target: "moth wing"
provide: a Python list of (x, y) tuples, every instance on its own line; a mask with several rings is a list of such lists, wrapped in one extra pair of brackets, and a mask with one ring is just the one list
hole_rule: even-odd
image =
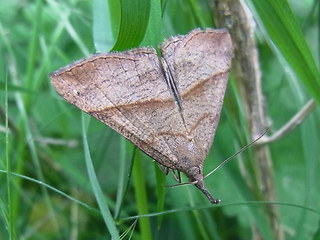
[[(229, 33), (225, 30), (220, 30), (206, 29), (205, 33), (200, 28), (192, 31), (187, 35), (174, 37), (167, 40), (160, 47), (161, 53), (167, 64), (181, 96), (182, 110), (188, 134), (194, 141), (194, 145), (189, 144), (189, 147), (195, 154), (189, 156), (194, 165), (201, 167), (211, 147), (219, 120), (221, 110), (231, 64), (232, 50), (232, 45)], [(178, 140), (175, 144), (171, 143), (173, 148), (181, 143)]]
[(172, 153), (165, 138), (160, 133), (165, 132), (169, 132), (173, 126), (176, 128), (181, 120), (174, 101), (169, 91), (159, 64), (159, 59), (154, 49), (144, 48), (117, 53), (98, 54), (86, 59), (78, 61), (55, 72), (50, 75), (52, 84), (56, 89), (59, 94), (69, 102), (112, 128), (121, 134), (162, 165), (175, 169), (175, 164), (178, 160)]

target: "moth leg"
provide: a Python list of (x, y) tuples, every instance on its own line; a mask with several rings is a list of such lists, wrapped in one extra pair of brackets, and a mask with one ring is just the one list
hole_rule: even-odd
[(159, 163), (158, 162), (158, 166), (161, 171), (166, 175), (168, 175), (169, 171), (170, 171), (170, 172), (173, 176), (175, 180), (179, 183), (181, 183), (181, 178), (180, 171), (178, 170), (174, 171), (176, 170), (170, 169), (170, 168), (163, 165)]
[(170, 169), (170, 171), (174, 178), (178, 183), (181, 183), (181, 178), (180, 171), (178, 170), (174, 171), (176, 170)]
[(159, 163), (158, 164), (159, 169), (163, 172), (164, 175), (168, 175), (169, 169), (169, 168)]

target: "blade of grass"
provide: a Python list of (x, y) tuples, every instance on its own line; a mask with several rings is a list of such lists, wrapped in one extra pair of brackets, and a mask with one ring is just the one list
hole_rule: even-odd
[(162, 26), (162, 16), (161, 1), (157, 0), (151, 0), (150, 15), (149, 20), (148, 18), (148, 23), (145, 35), (143, 40), (140, 45), (141, 46), (152, 46), (156, 48), (163, 41)]
[[(20, 93), (16, 93), (16, 103), (18, 106), (19, 112), (21, 116), (21, 125), (25, 134), (25, 139), (21, 139), (19, 144), (22, 144), (22, 147), (27, 142), (28, 150), (31, 157), (32, 163), (37, 177), (40, 181), (44, 182), (45, 177), (44, 176), (42, 168), (38, 154), (37, 147), (35, 143), (35, 139), (31, 130), (28, 116)], [(40, 185), (42, 194), (46, 204), (49, 210), (48, 215), (52, 216), (52, 222), (56, 229), (60, 229), (60, 225), (57, 220), (52, 201), (50, 197), (46, 188), (42, 185)], [(61, 232), (57, 230), (57, 234), (60, 236)], [(18, 201), (20, 196), (17, 195), (16, 201)], [(20, 155), (21, 161), (25, 159)], [(26, 151), (24, 147), (22, 150)], [(20, 213), (15, 213), (18, 214)]]
[(115, 208), (114, 218), (117, 219), (119, 218), (123, 200), (129, 184), (131, 178), (131, 174), (133, 165), (134, 151), (130, 160), (131, 161), (128, 161), (127, 156), (128, 156), (127, 151), (129, 147), (128, 146), (129, 141), (122, 137), (121, 139), (120, 148), (119, 169), (118, 188), (117, 193), (117, 197), (116, 201)]
[[(32, 28), (31, 40), (29, 44), (28, 58), (27, 65), (27, 70), (25, 83), (25, 87), (30, 90), (34, 90), (34, 81), (33, 83), (36, 62), (37, 56), (36, 56), (38, 49), (39, 41), (38, 36), (39, 38), (39, 30), (41, 25), (42, 13), (42, 0), (37, 0), (36, 5), (35, 13), (34, 15), (35, 17), (32, 24), (33, 30)], [(34, 96), (32, 95), (25, 95), (24, 98), (25, 107), (28, 113), (31, 102), (31, 98)]]
[(206, 225), (202, 223), (204, 222), (202, 220), (201, 222), (201, 217), (199, 211), (195, 211), (197, 210), (193, 211), (192, 212), (195, 218), (198, 228), (199, 232), (200, 232), (201, 238), (202, 239), (207, 240), (205, 239), (209, 240), (210, 238), (204, 226)]
[(206, 222), (205, 226), (207, 227), (207, 231), (210, 233), (211, 239), (219, 240), (223, 240), (222, 239), (219, 234), (219, 230), (217, 225), (215, 221), (215, 219), (212, 215), (211, 211), (203, 211), (203, 215), (205, 219), (204, 222)]
[(64, 8), (57, 3), (57, 2), (52, 0), (48, 0), (48, 2), (53, 10), (55, 14), (55, 16), (58, 16), (60, 20), (60, 22), (62, 22), (65, 29), (68, 33), (69, 35), (77, 45), (80, 49), (82, 53), (86, 56), (90, 55), (90, 53), (87, 48), (86, 45), (75, 29), (73, 25), (70, 21), (70, 17), (72, 12), (70, 8)]
[(10, 83), (0, 81), (0, 91), (20, 91), (22, 93), (34, 93), (34, 92), (27, 88), (23, 87), (13, 84), (8, 84)]
[[(6, 50), (4, 56), (7, 57), (5, 62), (10, 66), (9, 71), (10, 80), (15, 83), (13, 85), (19, 85), (17, 79), (17, 74), (13, 74), (12, 72), (15, 72), (16, 61), (12, 45), (11, 46), (11, 41), (5, 33), (4, 28), (0, 22), (0, 34), (2, 42), (5, 47), (4, 49)], [(25, 138), (22, 137), (21, 136), (17, 142), (6, 142), (6, 151), (11, 152), (14, 150), (17, 154), (15, 161), (15, 166), (11, 166), (15, 168), (15, 171), (22, 172), (23, 159), (21, 156), (25, 148)], [(20, 207), (20, 196), (17, 191), (11, 191), (12, 197), (11, 195), (12, 206), (14, 206), (11, 220), (9, 218), (9, 216), (6, 216), (6, 221), (7, 227), (10, 227), (11, 222), (10, 224), (7, 220), (12, 221), (12, 219), (17, 219), (17, 215)], [(16, 181), (15, 186), (18, 190), (21, 185), (21, 181)], [(20, 133), (24, 130), (19, 128), (20, 125), (17, 125)], [(9, 116), (5, 114), (7, 119)]]
[[(251, 221), (255, 223), (254, 224), (250, 224), (256, 226), (261, 234), (265, 239), (272, 239), (272, 231), (269, 223), (264, 212), (267, 212), (262, 208), (267, 208), (267, 206), (261, 206), (261, 208), (256, 208), (252, 207), (248, 204), (246, 211), (247, 213), (246, 218)], [(246, 184), (243, 179), (243, 178), (237, 170), (233, 172), (230, 166), (226, 169), (227, 174), (228, 174), (230, 179), (232, 180), (239, 190), (240, 193), (247, 202), (254, 202), (252, 201), (257, 198), (254, 194), (257, 192), (252, 193), (249, 188), (245, 187), (243, 187), (247, 185)], [(226, 205), (230, 205), (235, 204), (236, 206), (239, 201), (239, 199), (235, 199), (233, 204), (230, 200), (231, 203), (227, 203)]]
[(148, 21), (150, 12), (150, 0), (120, 0), (121, 14), (120, 26), (118, 35), (117, 40), (115, 44), (112, 49), (112, 51), (123, 51), (123, 50), (138, 46), (143, 39), (148, 25)]
[[(201, 239), (210, 239), (202, 221), (201, 220), (201, 216), (199, 212), (199, 211), (194, 210), (196, 211), (192, 211), (192, 213), (196, 222), (196, 224), (198, 228), (199, 232), (201, 236)], [(188, 195), (188, 199), (190, 203), (190, 206), (195, 207), (194, 194), (193, 194), (195, 189), (186, 188), (186, 191)]]
[(100, 210), (101, 210), (102, 215), (105, 223), (109, 231), (109, 232), (113, 239), (119, 239), (119, 234), (113, 219), (110, 211), (108, 207), (108, 204), (104, 196), (97, 178), (93, 165), (87, 140), (86, 129), (86, 121), (89, 117), (82, 113), (82, 130), (83, 142), (85, 158), (89, 179), (96, 199)]
[[(246, 202), (229, 203), (225, 204), (221, 202), (219, 207), (235, 207), (252, 205), (257, 207), (260, 206), (264, 207), (266, 205), (277, 205), (295, 208), (304, 209), (311, 213), (312, 213), (316, 216), (320, 217), (320, 213), (319, 209), (306, 207), (303, 205), (294, 204), (290, 203), (279, 202), (257, 201), (244, 201)], [(167, 210), (163, 212), (152, 213), (144, 215), (139, 215), (121, 218), (121, 220), (126, 221), (130, 221), (138, 218), (153, 217), (161, 215), (173, 214), (174, 213), (187, 212), (197, 210), (205, 210), (213, 208), (217, 208), (217, 205), (211, 205), (213, 204), (209, 205), (206, 205), (202, 206), (202, 205), (190, 207), (184, 207)]]
[[(23, 156), (30, 155), (35, 172), (37, 178), (43, 182), (44, 178), (41, 166), (37, 152), (37, 148), (35, 144), (33, 134), (30, 128), (29, 120), (25, 102), (23, 101), (23, 97), (21, 92), (15, 92), (15, 103), (16, 103), (20, 118), (17, 120), (18, 124), (17, 125), (19, 129), (19, 134), (18, 143), (12, 143), (8, 144), (10, 149), (9, 152), (13, 151), (17, 152), (16, 156), (15, 172), (19, 173), (23, 172), (24, 163), (23, 161), (25, 160)], [(1, 34), (3, 38), (6, 48), (9, 54), (8, 61), (11, 68), (10, 74), (11, 80), (14, 85), (20, 85), (19, 78), (16, 73), (17, 71), (17, 66), (15, 56), (11, 42), (7, 39), (5, 35)], [(59, 230), (59, 224), (57, 223), (53, 209), (53, 205), (51, 200), (48, 194), (47, 189), (41, 186), (41, 192), (44, 198), (45, 202), (48, 207), (50, 216), (53, 216), (53, 223), (55, 228)], [(12, 206), (14, 206), (12, 216), (13, 219), (17, 219), (19, 212), (20, 205), (21, 201), (19, 191), (14, 191), (16, 192), (12, 192)], [(20, 187), (22, 183), (21, 181), (15, 181), (16, 189)], [(0, 24), (0, 32), (3, 32), (2, 26)]]
[[(158, 212), (162, 212), (164, 210), (165, 196), (165, 187), (166, 177), (161, 171), (156, 163), (154, 163), (154, 166), (156, 175), (156, 179), (157, 185), (156, 183), (157, 197), (157, 210)], [(162, 216), (158, 216), (157, 221), (157, 226), (158, 230), (160, 229), (163, 217)]]
[[(303, 147), (303, 151), (305, 162), (305, 186), (304, 205), (308, 207), (312, 207), (317, 208), (318, 204), (317, 204), (319, 197), (319, 193), (316, 192), (314, 185), (318, 180), (319, 162), (320, 150), (318, 146), (320, 146), (319, 130), (319, 119), (316, 118), (316, 114), (311, 114), (305, 121), (305, 122), (301, 127), (301, 134)], [(306, 223), (310, 229), (315, 229), (319, 218), (312, 215), (304, 208), (296, 225), (296, 234), (295, 239), (304, 239), (308, 238), (309, 232), (306, 228)]]
[[(144, 176), (144, 172), (141, 163), (141, 158), (140, 153), (138, 150), (134, 158), (133, 172), (134, 178), (134, 186), (137, 205), (139, 215), (143, 215), (148, 213), (148, 203), (146, 189), (146, 185)], [(139, 225), (141, 232), (141, 239), (144, 240), (151, 240), (152, 238), (151, 230), (151, 226), (149, 218), (141, 218), (143, 219), (139, 219)]]
[(199, 27), (203, 29), (206, 25), (203, 19), (201, 14), (200, 13), (199, 4), (194, 0), (188, 0), (188, 1), (187, 5), (188, 3), (190, 6), (191, 12), (193, 16), (194, 20)]
[[(7, 229), (9, 229), (10, 226), (9, 225), (8, 215), (7, 208), (7, 204), (3, 202), (3, 200), (0, 196), (0, 209), (1, 213), (0, 215), (2, 218), (3, 226)], [(1, 232), (3, 233), (1, 233), (3, 238), (5, 239), (7, 238), (11, 240), (13, 238), (10, 238), (9, 233)]]
[(121, 138), (120, 147), (119, 166), (118, 182), (117, 195), (116, 201), (114, 214), (114, 218), (117, 219), (119, 218), (121, 206), (123, 199), (126, 187), (125, 181), (127, 174), (126, 168), (126, 164), (127, 148), (128, 148), (127, 144), (127, 140), (123, 138)]
[[(7, 222), (7, 225), (9, 233), (9, 239), (14, 239), (15, 237), (15, 231), (13, 215), (13, 210), (12, 212), (13, 207), (12, 203), (13, 203), (11, 196), (11, 178), (10, 174), (7, 174), (6, 178), (7, 190), (7, 199), (8, 217), (6, 218)], [(5, 126), (6, 130), (5, 139), (6, 151), (5, 149), (6, 168), (7, 172), (10, 172), (11, 170), (9, 156), (9, 131), (8, 110), (8, 88), (7, 79), (6, 77), (5, 86)]]
[(64, 197), (94, 212), (100, 214), (100, 212), (96, 209), (85, 203), (77, 199), (50, 185), (36, 179), (29, 177), (25, 175), (18, 174), (13, 172), (8, 172), (5, 170), (1, 170), (0, 168), (0, 172), (5, 174), (14, 176), (28, 181), (34, 183), (41, 185)]
[(277, 48), (281, 53), (284, 58), (308, 90), (311, 96), (320, 104), (320, 74), (311, 52), (305, 40), (304, 36), (300, 27), (286, 0), (271, 0), (267, 1), (251, 0), (254, 8), (250, 5), (255, 18), (257, 18), (269, 36), (271, 41), (271, 45), (275, 44)]
[[(183, 212), (179, 214), (175, 214), (175, 219), (177, 222), (177, 224), (180, 229), (183, 229), (183, 231), (181, 234), (181, 239), (188, 240), (190, 240), (199, 239), (197, 231), (195, 231), (193, 218), (192, 214), (190, 214), (187, 212)], [(178, 209), (177, 207), (174, 209)]]

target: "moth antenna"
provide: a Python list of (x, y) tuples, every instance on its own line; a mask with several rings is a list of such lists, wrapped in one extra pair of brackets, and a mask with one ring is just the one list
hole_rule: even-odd
[(260, 139), (266, 134), (268, 130), (267, 129), (264, 133), (253, 141), (240, 149), (240, 150), (229, 157), (222, 162), (214, 169), (203, 178), (205, 178), (209, 176), (220, 168), (225, 164), (238, 155), (247, 149), (255, 143)]

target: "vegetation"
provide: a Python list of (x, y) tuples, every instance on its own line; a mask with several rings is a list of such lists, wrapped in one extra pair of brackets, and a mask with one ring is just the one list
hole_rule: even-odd
[[(166, 0), (134, 1), (126, 0), (62, 1), (44, 0), (25, 1), (14, 0), (0, 2), (0, 127), (0, 235), (2, 239), (116, 239), (125, 235), (125, 239), (320, 239), (320, 194), (318, 174), (320, 170), (320, 112), (317, 106), (298, 127), (282, 138), (269, 144), (272, 162), (272, 175), (263, 176), (271, 180), (276, 199), (267, 199), (256, 180), (264, 174), (257, 170), (254, 155), (255, 147), (251, 147), (206, 179), (206, 186), (212, 194), (223, 201), (214, 207), (193, 185), (165, 188), (176, 183), (171, 176), (164, 177), (154, 162), (107, 126), (81, 112), (58, 96), (50, 84), (49, 73), (71, 62), (96, 52), (115, 50), (119, 51), (138, 46), (157, 46), (168, 36), (184, 34), (197, 27), (214, 27), (215, 23), (209, 0)], [(272, 0), (266, 1), (246, 0), (258, 24), (255, 34), (262, 76), (262, 86), (266, 109), (270, 119), (269, 136), (287, 122), (312, 98), (320, 104), (319, 43), (320, 10), (319, 1), (305, 0), (298, 1)], [(220, 122), (212, 149), (204, 167), (205, 174), (209, 172), (225, 159), (251, 141), (249, 127), (236, 77), (231, 74)], [(276, 210), (270, 211), (271, 205)]]

